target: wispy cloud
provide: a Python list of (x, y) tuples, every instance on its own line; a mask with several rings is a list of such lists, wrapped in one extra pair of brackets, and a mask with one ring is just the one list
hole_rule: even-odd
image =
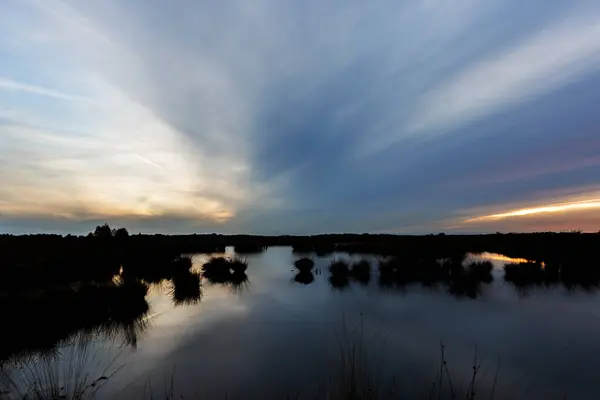
[[(73, 219), (98, 217), (104, 215), (108, 218), (186, 216), (200, 222), (208, 220), (224, 222), (236, 215), (236, 210), (254, 201), (264, 191), (258, 184), (250, 194), (244, 175), (248, 173), (242, 155), (227, 148), (238, 148), (242, 138), (237, 138), (237, 143), (229, 143), (233, 136), (227, 130), (234, 120), (218, 114), (227, 109), (199, 109), (187, 118), (211, 141), (199, 147), (188, 137), (187, 127), (155, 108), (153, 95), (167, 94), (173, 88), (159, 87), (146, 76), (151, 64), (139, 65), (140, 60), (145, 57), (121, 42), (117, 43), (108, 38), (117, 31), (103, 32), (101, 26), (85, 15), (65, 3), (49, 1), (37, 4), (42, 16), (36, 30), (49, 29), (60, 21), (59, 31), (67, 38), (79, 38), (55, 43), (58, 58), (77, 60), (73, 74), (90, 80), (80, 80), (80, 87), (89, 97), (73, 95), (59, 89), (52, 89), (7, 79), (0, 80), (0, 90), (10, 90), (62, 101), (67, 99), (70, 103), (59, 108), (56, 115), (36, 121), (34, 127), (27, 126), (24, 115), (46, 112), (42, 109), (31, 109), (31, 103), (22, 102), (13, 104), (19, 111), (7, 113), (11, 123), (0, 126), (5, 146), (13, 150), (2, 159), (3, 170), (9, 173), (4, 176), (0, 213), (7, 215), (54, 215)], [(214, 85), (215, 96), (229, 96), (232, 91), (217, 81), (219, 70), (214, 67), (202, 82)], [(190, 69), (180, 74), (176, 83), (191, 85), (201, 71), (192, 67), (192, 60), (188, 60)], [(52, 119), (62, 121), (63, 131), (50, 129), (48, 123)], [(232, 98), (215, 99), (223, 106), (232, 106)], [(133, 71), (140, 79), (133, 82), (129, 77)], [(174, 58), (182, 59), (182, 54), (173, 54)], [(137, 65), (139, 69), (132, 71), (131, 65)]]
[(600, 69), (600, 27), (597, 10), (592, 15), (586, 14), (571, 17), (548, 26), (543, 31), (524, 39), (498, 54), (493, 54), (489, 57), (469, 67), (423, 96), (416, 113), (411, 120), (409, 130), (413, 132), (433, 130), (443, 131), (450, 126), (485, 116), (508, 106), (517, 104), (556, 89), (580, 78), (584, 74)]
[(600, 199), (587, 200), (587, 201), (546, 205), (536, 207), (519, 209), (501, 213), (482, 216), (467, 220), (466, 223), (489, 221), (510, 218), (527, 216), (537, 214), (546, 214), (564, 212), (587, 210), (600, 209)]
[(47, 96), (56, 99), (71, 101), (89, 101), (90, 99), (86, 97), (65, 93), (60, 91), (42, 87), (23, 83), (8, 79), (2, 78), (0, 76), (0, 90), (11, 90), (27, 92), (28, 93), (43, 96)]

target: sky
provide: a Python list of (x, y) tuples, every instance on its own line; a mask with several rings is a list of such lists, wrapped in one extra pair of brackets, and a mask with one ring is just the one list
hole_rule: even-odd
[(0, 233), (87, 233), (100, 223), (126, 227), (132, 232), (191, 233), (313, 234), (326, 232), (421, 233), (461, 233), (584, 230), (600, 231), (600, 3), (596, 0), (484, 0), (363, 1), (359, 0), (254, 0), (249, 2), (205, 0), (141, 0), (119, 1), (3, 0), (0, 7)]

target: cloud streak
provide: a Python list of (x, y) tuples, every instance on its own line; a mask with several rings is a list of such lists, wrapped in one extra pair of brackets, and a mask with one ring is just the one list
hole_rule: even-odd
[(21, 91), (33, 94), (43, 96), (47, 96), (56, 99), (71, 101), (88, 101), (89, 99), (85, 97), (65, 93), (55, 90), (32, 85), (25, 84), (11, 80), (7, 79), (0, 78), (0, 90), (12, 90)]
[(412, 131), (421, 131), (444, 127), (477, 118), (515, 104), (525, 102), (532, 98), (556, 89), (578, 79), (583, 75), (600, 69), (600, 24), (597, 19), (585, 14), (552, 24), (541, 32), (501, 52), (481, 61), (461, 72), (440, 87), (423, 96), (422, 103), (408, 128)]
[(588, 210), (599, 209), (600, 207), (600, 199), (594, 199), (581, 202), (568, 203), (548, 205), (530, 208), (515, 210), (503, 213), (487, 215), (470, 219), (465, 223), (488, 221), (508, 218), (528, 216), (535, 214), (543, 214), (564, 212)]

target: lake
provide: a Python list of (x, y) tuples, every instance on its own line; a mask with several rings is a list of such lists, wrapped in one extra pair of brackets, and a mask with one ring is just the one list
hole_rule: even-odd
[[(244, 255), (248, 262), (247, 280), (236, 285), (202, 282), (201, 299), (179, 301), (170, 281), (151, 285), (147, 298), (150, 308), (141, 331), (136, 333), (135, 347), (124, 345), (121, 337), (106, 340), (101, 333), (85, 342), (92, 348), (95, 368), (111, 364), (109, 371), (118, 370), (97, 394), (98, 398), (162, 398), (171, 388), (176, 398), (324, 398), (338, 386), (344, 367), (340, 362), (354, 349), (360, 375), (369, 375), (381, 399), (401, 394), (408, 398), (437, 398), (442, 345), (449, 372), (442, 372), (444, 399), (451, 389), (462, 398), (468, 389), (476, 365), (477, 398), (489, 398), (492, 390), (496, 398), (548, 399), (552, 398), (597, 399), (600, 388), (597, 372), (600, 363), (600, 298), (597, 291), (568, 289), (560, 285), (519, 288), (505, 281), (503, 268), (506, 263), (525, 261), (490, 253), (469, 254), (466, 261), (489, 260), (493, 265), (493, 282), (482, 284), (474, 296), (454, 293), (439, 285), (380, 285), (376, 266), (381, 257), (338, 253), (324, 257), (310, 256), (316, 262), (312, 272), (299, 277), (293, 262), (304, 255), (293, 253), (290, 247), (271, 247), (262, 253)], [(333, 259), (353, 261), (367, 260), (375, 266), (369, 282), (350, 279), (341, 285), (331, 280), (328, 268)], [(194, 270), (199, 271), (209, 256), (198, 254), (192, 256)], [(226, 255), (235, 255), (229, 247)]]

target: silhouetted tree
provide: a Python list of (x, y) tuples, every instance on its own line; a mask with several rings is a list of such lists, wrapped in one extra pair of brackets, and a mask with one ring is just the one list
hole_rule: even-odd
[(94, 237), (105, 238), (109, 238), (113, 236), (113, 232), (108, 224), (104, 223), (106, 224), (97, 226), (94, 232)]
[(115, 238), (119, 239), (128, 238), (129, 236), (129, 232), (124, 228), (120, 228), (118, 229), (114, 229), (112, 230), (112, 234)]

